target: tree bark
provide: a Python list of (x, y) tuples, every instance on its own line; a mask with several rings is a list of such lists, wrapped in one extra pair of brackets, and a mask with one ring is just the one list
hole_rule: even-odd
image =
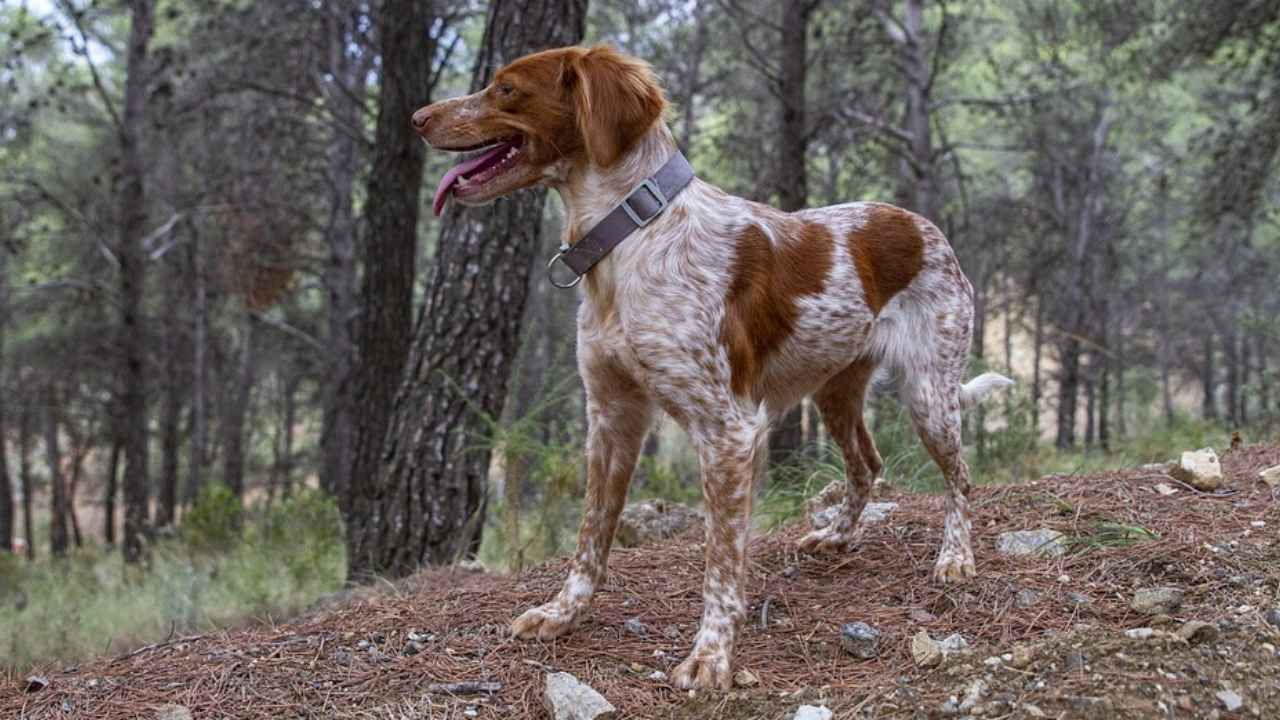
[(131, 24), (128, 46), (123, 115), (119, 129), (121, 149), (121, 189), (119, 195), (119, 245), (118, 249), (121, 305), (120, 344), (123, 360), (120, 420), (123, 424), (125, 467), (124, 496), (125, 503), (124, 556), (126, 562), (135, 563), (141, 559), (144, 548), (144, 535), (149, 517), (148, 444), (144, 312), (142, 305), (147, 261), (141, 244), (146, 233), (145, 165), (142, 157), (149, 69), (149, 45), (154, 28), (154, 0), (130, 0)]
[(326, 232), (328, 255), (324, 278), (328, 302), (327, 311), (328, 353), (323, 395), (322, 462), (319, 474), (322, 490), (337, 498), (345, 498), (349, 490), (352, 459), (354, 400), (351, 375), (355, 356), (353, 333), (357, 281), (355, 255), (357, 226), (353, 201), (360, 156), (355, 130), (364, 126), (364, 107), (351, 99), (364, 97), (372, 52), (365, 52), (361, 62), (353, 62), (350, 53), (356, 17), (333, 17), (328, 32), (329, 71), (331, 76), (327, 86), (327, 100), (334, 118), (328, 156), (328, 177), (332, 187), (329, 222)]
[(207, 393), (208, 299), (206, 266), (197, 229), (192, 225), (191, 251), (193, 275), (192, 324), (192, 377), (188, 471), (187, 481), (184, 487), (184, 505), (190, 507), (196, 500), (200, 493), (206, 461), (207, 434)]
[[(525, 191), (486, 208), (465, 209), (453, 204), (446, 217), (423, 311), (419, 316), (405, 378), (393, 404), (380, 471), (372, 476), (353, 475), (353, 508), (348, 526), (350, 580), (365, 581), (377, 575), (404, 576), (423, 563), (446, 563), (474, 554), (481, 538), (490, 451), (477, 448), (477, 437), (487, 435), (487, 418), (501, 417), (513, 360), (517, 353), (529, 273), (541, 243), (541, 217), (545, 191)], [(586, 0), (496, 0), (491, 5), (471, 87), (481, 89), (500, 65), (535, 50), (578, 43), (584, 34)], [(396, 120), (405, 124), (407, 113)]]
[(118, 482), (121, 456), (123, 452), (123, 443), (118, 440), (113, 440), (112, 443), (105, 482), (104, 501), (104, 525), (103, 530), (105, 543), (109, 546), (114, 546), (116, 542), (116, 501), (118, 493)]
[[(816, 6), (814, 0), (789, 0), (781, 6), (782, 14), (780, 43), (781, 53), (781, 80), (780, 94), (776, 190), (780, 209), (790, 212), (802, 209), (807, 205), (807, 160), (809, 140), (806, 113), (806, 84), (808, 68), (808, 41), (809, 20)], [(804, 446), (803, 408), (798, 406), (776, 421), (769, 438), (769, 455), (775, 462), (785, 461)]]
[[(11, 552), (13, 547), (15, 512), (13, 489), (7, 460), (6, 403), (5, 393), (0, 388), (0, 552)], [(5, 327), (8, 319), (7, 288), (7, 262), (8, 250), (0, 243), (0, 378), (3, 378)], [(3, 218), (0, 216), (0, 232), (4, 232)]]
[(364, 265), (358, 343), (359, 359), (353, 374), (355, 397), (359, 399), (354, 415), (350, 492), (338, 499), (350, 522), (359, 520), (353, 513), (352, 495), (366, 493), (378, 472), (393, 399), (400, 383), (413, 332), (412, 308), (419, 201), (424, 161), (424, 146), (408, 121), (415, 110), (427, 102), (434, 44), (427, 40), (434, 19), (432, 3), (415, 0), (383, 0), (378, 21), (382, 66), (378, 114), (366, 212), (368, 233), (363, 255)]
[(176, 500), (180, 459), (180, 427), (183, 395), (182, 370), (180, 363), (181, 330), (178, 312), (181, 307), (179, 292), (179, 279), (176, 268), (172, 275), (165, 278), (166, 286), (165, 330), (164, 347), (164, 394), (160, 428), (162, 463), (159, 491), (159, 499), (155, 524), (159, 527), (172, 526), (176, 519)]
[(245, 310), (241, 334), (240, 356), (232, 391), (225, 405), (225, 412), (221, 425), (223, 436), (223, 482), (237, 498), (242, 498), (244, 493), (245, 443), (245, 424), (254, 380), (256, 364), (255, 352), (257, 324), (251, 311)]
[(27, 546), (28, 559), (32, 562), (36, 559), (32, 504), (33, 482), (32, 483), (30, 457), (34, 418), (29, 401), (23, 403), (19, 418), (19, 484), (22, 497), (22, 509), (24, 536)]
[(57, 409), (59, 400), (56, 386), (52, 381), (48, 381), (45, 390), (45, 436), (46, 462), (48, 466), (51, 498), (50, 509), (50, 541), (51, 553), (56, 557), (65, 557), (68, 543), (66, 489), (61, 469), (61, 462), (58, 439)]
[(1218, 413), (1216, 397), (1216, 376), (1214, 358), (1215, 354), (1214, 345), (1214, 336), (1212, 332), (1206, 332), (1202, 340), (1203, 362), (1201, 367), (1202, 401), (1202, 418), (1209, 420), (1218, 420)]

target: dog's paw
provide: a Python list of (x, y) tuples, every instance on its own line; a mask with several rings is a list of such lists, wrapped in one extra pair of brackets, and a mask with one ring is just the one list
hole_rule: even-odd
[(841, 530), (833, 524), (807, 534), (798, 541), (799, 548), (806, 553), (815, 554), (822, 554), (846, 551), (860, 540), (860, 533), (855, 531)]
[(940, 555), (935, 565), (932, 576), (934, 581), (940, 584), (947, 584), (955, 582), (961, 582), (976, 576), (976, 569), (972, 553), (956, 552), (945, 552)]
[(695, 648), (694, 652), (674, 669), (671, 676), (671, 682), (678, 689), (731, 690), (732, 674), (728, 653), (722, 650), (699, 650)]
[(548, 641), (564, 635), (574, 628), (581, 613), (580, 609), (567, 608), (556, 602), (550, 602), (539, 607), (528, 610), (511, 623), (511, 630), (514, 637), (527, 640), (536, 638), (543, 641)]

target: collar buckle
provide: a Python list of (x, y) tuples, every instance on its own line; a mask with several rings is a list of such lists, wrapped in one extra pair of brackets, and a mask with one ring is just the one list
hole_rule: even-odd
[(567, 283), (561, 283), (557, 281), (555, 274), (555, 268), (557, 261), (560, 261), (565, 253), (570, 251), (571, 247), (562, 243), (555, 254), (549, 261), (547, 265), (547, 273), (549, 282), (555, 287), (561, 289), (570, 289), (576, 287), (582, 280), (583, 276), (578, 274), (570, 267), (571, 272), (574, 272), (574, 279)]
[[(623, 200), (620, 206), (637, 227), (644, 227), (660, 215), (669, 203), (668, 199), (653, 179), (647, 178), (635, 187)], [(640, 195), (641, 191), (647, 192), (652, 203), (652, 208), (642, 206), (638, 209), (632, 203), (645, 197)], [(640, 213), (648, 209), (652, 210), (643, 218)]]

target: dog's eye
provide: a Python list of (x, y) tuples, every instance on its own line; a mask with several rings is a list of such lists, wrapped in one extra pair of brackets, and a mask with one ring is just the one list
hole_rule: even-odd
[(507, 83), (499, 84), (497, 88), (500, 94), (504, 96), (511, 96), (514, 92), (514, 88), (511, 84)]

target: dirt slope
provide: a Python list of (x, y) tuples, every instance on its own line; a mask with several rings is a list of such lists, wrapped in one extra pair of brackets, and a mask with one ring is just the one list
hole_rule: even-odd
[[(990, 717), (1280, 717), (1280, 630), (1265, 623), (1264, 612), (1280, 604), (1280, 500), (1257, 477), (1257, 469), (1280, 463), (1280, 446), (1253, 446), (1230, 452), (1222, 458), (1230, 483), (1219, 495), (1203, 495), (1185, 488), (1164, 497), (1153, 486), (1172, 481), (1151, 471), (1133, 470), (974, 490), (974, 544), (980, 578), (961, 587), (940, 588), (927, 580), (941, 537), (941, 498), (902, 494), (888, 522), (872, 526), (858, 551), (832, 560), (796, 554), (800, 526), (759, 538), (753, 542), (750, 622), (738, 647), (737, 666), (759, 677), (755, 686), (691, 698), (648, 676), (670, 669), (691, 646), (700, 607), (702, 548), (697, 532), (657, 547), (617, 551), (594, 613), (577, 632), (551, 645), (508, 640), (506, 625), (517, 612), (551, 597), (564, 574), (565, 561), (549, 563), (517, 578), (453, 571), (427, 572), (396, 590), (357, 597), (293, 623), (176, 640), (120, 658), (95, 660), (75, 668), (47, 669), (48, 688), (28, 693), (22, 678), (7, 678), (0, 687), (0, 718), (151, 718), (180, 705), (196, 718), (426, 717), (545, 718), (540, 702), (544, 671), (568, 670), (600, 690), (629, 718), (788, 718), (800, 703), (826, 704), (838, 717), (939, 717), (952, 714), (980, 679), (979, 701), (964, 710)], [(1078, 539), (1071, 553), (1053, 560), (1002, 557), (993, 549), (999, 532), (1050, 527)], [(915, 667), (910, 639), (923, 628), (935, 638), (961, 632), (974, 650), (929, 671)], [(839, 626), (852, 620), (870, 623), (882, 632), (879, 658), (859, 661), (839, 651)], [(1154, 620), (1129, 608), (1134, 589), (1170, 585), (1186, 592), (1180, 609)], [(429, 688), (431, 683), (498, 681), (502, 689), (492, 696), (453, 697)], [(1192, 619), (1215, 624), (1209, 640), (1192, 643), (1162, 636)], [(1159, 537), (1142, 543), (1117, 546), (1117, 524), (1145, 528)], [(1126, 638), (1123, 630), (1155, 625), (1156, 638)], [(1219, 695), (1229, 690), (1244, 701), (1234, 714)], [(987, 658), (1015, 651), (1019, 667)], [(644, 625), (643, 636), (625, 628), (632, 617)]]

